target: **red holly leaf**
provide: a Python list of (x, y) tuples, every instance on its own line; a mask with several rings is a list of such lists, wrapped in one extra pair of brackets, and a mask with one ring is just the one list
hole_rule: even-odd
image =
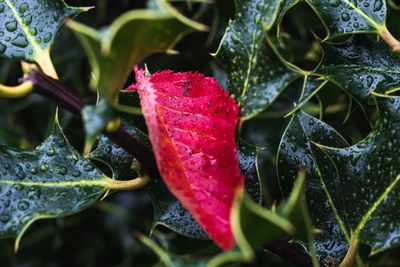
[(147, 76), (144, 71), (135, 67), (137, 83), (128, 89), (137, 89), (140, 96), (142, 109), (161, 176), (170, 190), (179, 200), (185, 208), (189, 210), (197, 221), (220, 247), (224, 249), (230, 249), (235, 243), (230, 224), (230, 213), (237, 191), (243, 189), (244, 178), (240, 173), (235, 135), (239, 110), (238, 106), (218, 84), (217, 80), (197, 73), (177, 73), (167, 70)]

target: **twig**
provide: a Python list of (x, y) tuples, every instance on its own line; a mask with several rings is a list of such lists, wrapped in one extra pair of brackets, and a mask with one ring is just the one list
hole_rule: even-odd
[[(33, 91), (53, 101), (58, 105), (62, 107), (81, 118), (81, 112), (85, 105), (86, 104), (68, 88), (59, 81), (48, 76), (39, 71), (35, 70), (29, 74), (27, 80), (31, 81), (36, 89)], [(147, 174), (151, 177), (159, 177), (158, 171), (155, 158), (152, 152), (144, 145), (137, 140), (124, 129), (120, 126), (116, 131), (110, 132), (104, 131), (103, 133), (113, 141), (135, 157), (142, 165)]]

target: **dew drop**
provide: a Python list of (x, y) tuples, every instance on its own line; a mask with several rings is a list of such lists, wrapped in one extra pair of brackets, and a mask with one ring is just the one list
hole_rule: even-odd
[(79, 159), (78, 155), (74, 153), (74, 155), (73, 153), (71, 157), (73, 161), (75, 164)]
[(32, 15), (27, 15), (23, 17), (22, 21), (26, 26), (27, 24), (27, 26), (31, 24), (32, 20)]
[(7, 223), (10, 219), (10, 215), (6, 214), (4, 214), (0, 216), (0, 221), (3, 223)]
[(26, 3), (22, 3), (19, 8), (19, 12), (21, 13), (25, 13), (29, 8), (29, 5)]
[(53, 147), (50, 147), (47, 151), (47, 153), (46, 151), (47, 156), (54, 156), (55, 155), (55, 151)]
[(5, 24), (7, 31), (12, 32), (14, 32), (17, 28), (17, 22), (15, 21), (10, 21)]
[(341, 17), (344, 22), (345, 20), (345, 22), (350, 20), (350, 16), (347, 12), (343, 12), (345, 13), (342, 13)]
[(374, 78), (370, 75), (368, 75), (366, 79), (367, 81), (367, 86), (370, 87), (371, 87), (374, 81)]
[(4, 44), (0, 43), (0, 54), (6, 53), (5, 52), (7, 48)]
[(47, 43), (51, 41), (52, 35), (51, 33), (47, 33), (45, 34), (43, 39), (45, 43)]
[(24, 211), (28, 209), (29, 207), (30, 206), (28, 201), (23, 200), (19, 202), (18, 205), (18, 209), (22, 211)]
[(33, 36), (36, 36), (37, 34), (37, 29), (34, 27), (33, 27), (29, 29), (29, 33)]
[(84, 166), (84, 171), (89, 172), (93, 171), (94, 169), (94, 168), (90, 163), (86, 163)]
[(77, 177), (79, 177), (81, 174), (81, 172), (77, 170), (76, 170), (72, 172), (72, 176)]
[(376, 0), (374, 4), (373, 11), (375, 12), (381, 10), (383, 6), (383, 1), (381, 0)]
[(45, 163), (40, 166), (40, 170), (43, 172), (46, 172), (49, 168), (48, 164), (46, 163)]
[(60, 139), (58, 142), (59, 147), (63, 147), (67, 144), (66, 143), (64, 139)]
[(38, 172), (38, 168), (37, 167), (33, 167), (30, 169), (30, 173), (34, 175), (36, 175)]
[(329, 2), (332, 7), (338, 7), (340, 5), (341, 1), (342, 0), (330, 0)]
[(17, 37), (12, 40), (11, 44), (13, 44), (13, 45), (18, 47), (23, 48), (27, 47), (29, 43), (28, 42), (28, 41), (24, 35), (22, 34), (18, 34)]
[(66, 175), (67, 173), (67, 168), (65, 167), (60, 167), (60, 169), (58, 171), (59, 174), (62, 175)]

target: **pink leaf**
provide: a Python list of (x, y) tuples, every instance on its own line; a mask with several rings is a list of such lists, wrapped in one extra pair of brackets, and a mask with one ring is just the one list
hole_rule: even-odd
[(217, 244), (224, 249), (231, 249), (235, 243), (230, 224), (230, 213), (237, 191), (243, 189), (244, 178), (240, 173), (235, 136), (239, 110), (238, 106), (218, 84), (215, 79), (196, 73), (175, 73), (169, 70), (156, 73), (150, 76), (146, 76), (145, 72), (135, 67), (137, 84), (132, 86), (128, 89), (137, 89), (140, 96), (142, 109), (149, 132), (150, 139), (157, 160), (157, 164), (163, 179), (171, 191)]

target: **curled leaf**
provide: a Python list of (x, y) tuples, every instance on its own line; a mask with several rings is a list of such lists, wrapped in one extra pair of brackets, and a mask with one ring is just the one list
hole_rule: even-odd
[(237, 192), (243, 189), (244, 178), (239, 170), (237, 147), (235, 142), (236, 126), (239, 119), (239, 107), (218, 84), (217, 80), (195, 73), (175, 73), (168, 70), (147, 76), (143, 70), (135, 68), (137, 84), (133, 85), (129, 89), (137, 89), (140, 95), (142, 109), (149, 132), (149, 136), (155, 153), (159, 170), (165, 182), (171, 191), (189, 211), (214, 241), (223, 249), (230, 249), (235, 244), (230, 223), (230, 212)]

